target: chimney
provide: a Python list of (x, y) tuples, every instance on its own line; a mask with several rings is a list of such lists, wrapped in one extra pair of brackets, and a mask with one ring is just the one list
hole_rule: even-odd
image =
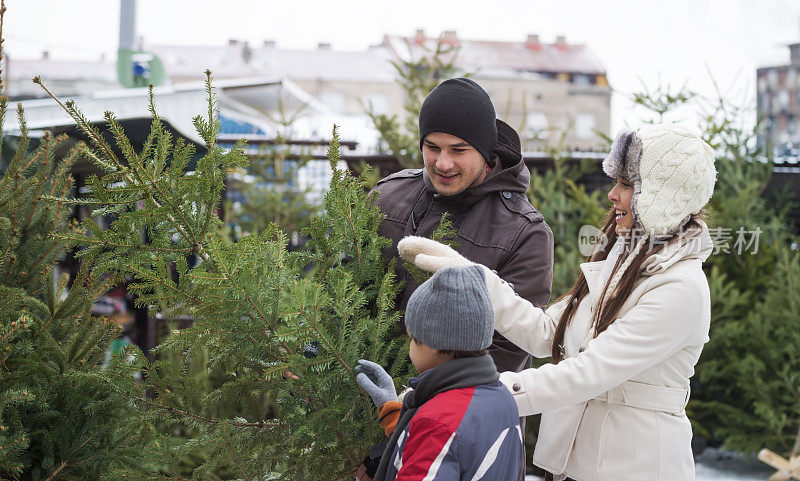
[(318, 50), (330, 50), (331, 48), (331, 44), (328, 42), (319, 42), (318, 45)]
[(563, 35), (558, 35), (556, 38), (556, 42), (554, 42), (558, 45), (566, 45), (566, 37)]
[(456, 45), (460, 42), (457, 36), (457, 32), (454, 30), (445, 30), (442, 35), (442, 39), (443, 43), (452, 45)]
[(237, 46), (239, 43), (240, 42), (236, 39), (229, 39), (228, 42), (228, 46), (230, 47)]
[(41, 59), (44, 60), (49, 60), (50, 56), (49, 51), (47, 50), (43, 50), (42, 53)]
[(424, 44), (427, 39), (424, 29), (416, 29), (414, 38), (413, 39), (414, 43), (422, 45), (423, 44)]
[(263, 48), (275, 48), (276, 44), (275, 40), (264, 40), (263, 43)]
[(530, 50), (541, 50), (542, 47), (540, 41), (538, 34), (528, 34), (525, 44), (525, 47)]
[(245, 41), (242, 45), (242, 57), (245, 63), (249, 63), (252, 57), (252, 49), (249, 44), (249, 42)]

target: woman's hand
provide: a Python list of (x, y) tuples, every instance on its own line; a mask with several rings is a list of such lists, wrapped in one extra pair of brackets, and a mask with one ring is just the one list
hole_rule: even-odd
[(474, 264), (449, 246), (424, 237), (413, 236), (409, 236), (402, 239), (398, 244), (398, 250), (401, 257), (405, 260), (414, 264), (422, 270), (430, 272), (435, 272), (443, 268), (457, 266), (466, 266)]

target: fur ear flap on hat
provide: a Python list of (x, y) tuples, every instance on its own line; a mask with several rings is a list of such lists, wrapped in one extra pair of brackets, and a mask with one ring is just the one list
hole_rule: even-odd
[(617, 136), (612, 145), (611, 153), (603, 160), (603, 169), (606, 174), (612, 178), (621, 177), (632, 183), (639, 180), (639, 165), (642, 153), (642, 141), (638, 134), (631, 130), (623, 130)]

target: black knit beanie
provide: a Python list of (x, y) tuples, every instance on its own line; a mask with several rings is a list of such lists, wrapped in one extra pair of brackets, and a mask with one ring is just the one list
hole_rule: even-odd
[(420, 150), (427, 134), (434, 132), (441, 132), (456, 136), (472, 145), (484, 158), (488, 164), (492, 166), (492, 153), (497, 141), (496, 114), (489, 96), (475, 81), (465, 78), (456, 78), (444, 81), (431, 91), (423, 103), (419, 114)]

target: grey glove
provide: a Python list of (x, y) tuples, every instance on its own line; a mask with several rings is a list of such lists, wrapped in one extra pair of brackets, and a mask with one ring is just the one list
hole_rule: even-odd
[(394, 383), (390, 375), (378, 364), (367, 360), (361, 359), (355, 369), (357, 373), (356, 380), (359, 385), (369, 394), (375, 406), (379, 408), (388, 401), (398, 401)]

